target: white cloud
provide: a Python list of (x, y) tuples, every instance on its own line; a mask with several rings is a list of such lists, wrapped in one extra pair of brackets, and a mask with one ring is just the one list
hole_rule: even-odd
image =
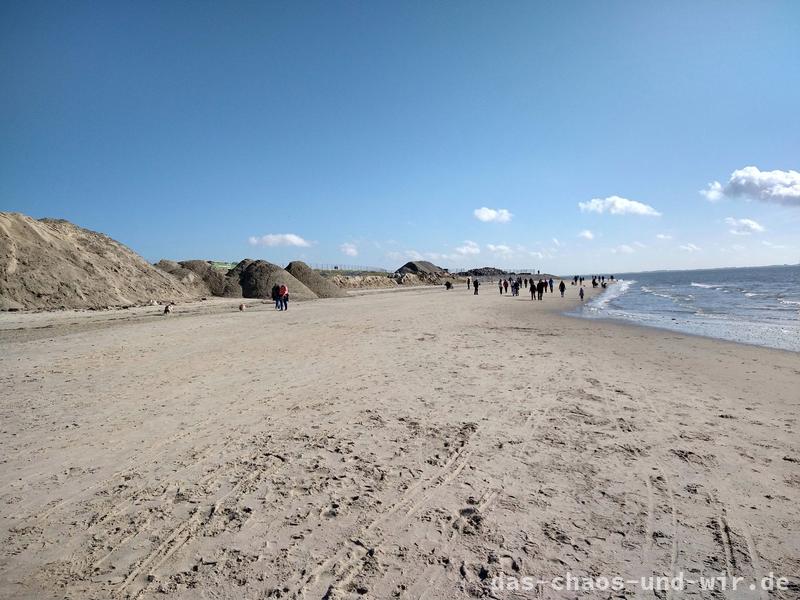
[(701, 195), (711, 202), (717, 202), (723, 199), (724, 195), (723, 187), (721, 183), (717, 181), (715, 181), (708, 184), (707, 188), (704, 190), (700, 190)]
[(555, 237), (551, 239), (553, 243), (556, 247), (560, 247), (561, 246), (561, 242), (556, 238)]
[(464, 240), (463, 245), (455, 248), (455, 252), (460, 255), (466, 256), (467, 255), (474, 255), (480, 253), (480, 246), (476, 243), (469, 240)]
[(433, 252), (420, 252), (416, 250), (393, 251), (386, 254), (387, 258), (398, 261), (403, 260), (426, 260), (446, 265), (449, 263), (458, 266), (463, 266), (463, 262), (466, 258), (480, 253), (480, 246), (476, 243), (467, 239), (462, 245), (454, 249), (453, 253)]
[(626, 244), (622, 244), (611, 250), (612, 253), (619, 254), (631, 254), (635, 252), (635, 249), (631, 246)]
[(494, 209), (486, 207), (481, 207), (473, 211), (474, 217), (483, 222), (489, 222), (506, 223), (512, 220), (513, 215), (506, 209)]
[(340, 250), (343, 254), (347, 256), (354, 257), (358, 255), (358, 249), (356, 245), (352, 243), (344, 243), (340, 245)]
[(783, 249), (787, 248), (787, 246), (773, 243), (765, 240), (766, 241), (762, 241), (762, 244), (767, 247), (775, 249)]
[(592, 240), (595, 238), (595, 234), (592, 231), (588, 230), (582, 230), (577, 236), (587, 240)]
[(659, 212), (651, 206), (637, 201), (627, 199), (617, 196), (611, 196), (604, 199), (595, 198), (587, 202), (580, 202), (579, 207), (582, 212), (595, 212), (600, 214), (607, 213), (614, 215), (628, 215), (626, 214), (645, 216), (662, 216)]
[(415, 250), (406, 250), (402, 251), (392, 251), (387, 253), (387, 258), (398, 261), (419, 260), (426, 260), (425, 256), (421, 253)]
[(679, 248), (688, 252), (694, 252), (701, 251), (701, 248), (692, 243), (687, 243), (687, 244), (679, 246)]
[(668, 234), (662, 234), (660, 233), (656, 235), (656, 238), (660, 240), (669, 240), (673, 239), (673, 236)]
[(647, 246), (641, 242), (637, 241), (636, 241), (632, 244), (635, 246), (639, 248), (646, 248)]
[(701, 194), (712, 202), (718, 202), (724, 198), (754, 200), (782, 204), (789, 206), (800, 206), (800, 172), (792, 170), (784, 171), (779, 170), (769, 171), (762, 171), (754, 166), (747, 166), (732, 173), (728, 182), (724, 185), (717, 181), (711, 182), (705, 190), (701, 190)]
[(267, 234), (259, 237), (255, 236), (251, 236), (248, 240), (249, 244), (255, 246), (266, 246), (270, 247), (281, 246), (310, 247), (311, 243), (296, 234), (289, 233), (285, 234)]
[(736, 219), (732, 217), (725, 218), (725, 223), (730, 227), (729, 232), (735, 235), (750, 235), (754, 233), (760, 233), (765, 231), (765, 228), (757, 222), (751, 219), (746, 218), (740, 219)]
[(513, 250), (507, 245), (503, 245), (487, 244), (487, 249), (491, 252), (497, 254), (501, 254), (508, 255), (512, 254)]

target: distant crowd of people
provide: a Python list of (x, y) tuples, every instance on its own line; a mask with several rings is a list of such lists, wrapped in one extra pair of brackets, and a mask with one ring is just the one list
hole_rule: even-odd
[[(591, 282), (593, 288), (601, 287), (605, 289), (607, 286), (608, 282), (614, 282), (614, 275), (610, 275), (607, 282), (605, 274), (601, 276), (593, 275)], [(575, 275), (573, 279), (572, 285), (579, 285), (583, 286), (584, 281), (584, 277)]]
[[(497, 283), (500, 295), (508, 295), (510, 290), (510, 296), (519, 296), (521, 288), (530, 289), (531, 300), (537, 300), (542, 301), (545, 293), (554, 293), (555, 282), (552, 277), (547, 279), (540, 277), (537, 282), (532, 278), (518, 276), (510, 279), (504, 278), (499, 279)], [(606, 288), (608, 282), (615, 281), (612, 274), (607, 280), (605, 275), (601, 276), (593, 275), (591, 281), (593, 288), (599, 287)], [(466, 281), (467, 290), (472, 289), (474, 295), (478, 295), (481, 282), (479, 278), (468, 277)], [(571, 285), (580, 287), (578, 293), (580, 300), (584, 301), (584, 277), (576, 275), (573, 279)], [(566, 283), (561, 279), (558, 286), (561, 298), (565, 297)]]
[[(532, 278), (518, 276), (514, 278), (500, 278), (497, 283), (500, 295), (519, 296), (521, 288), (529, 289), (531, 300), (542, 301), (545, 293), (554, 293), (555, 283), (552, 277), (547, 278), (541, 277), (536, 281)], [(276, 310), (283, 311), (288, 311), (289, 292), (286, 284), (276, 284), (272, 286), (271, 295)], [(599, 287), (606, 288), (608, 282), (614, 282), (614, 275), (609, 276), (608, 280), (603, 276), (592, 275), (591, 283), (593, 288)], [(478, 277), (467, 277), (466, 282), (467, 289), (473, 289), (474, 295), (478, 295), (481, 282)], [(584, 301), (584, 277), (575, 275), (571, 284), (579, 287), (579, 300)], [(562, 279), (557, 286), (561, 297), (565, 297), (566, 285)], [(174, 303), (169, 303), (164, 310), (164, 314), (170, 314), (173, 310)], [(238, 306), (240, 311), (244, 311), (247, 306), (243, 303)], [(448, 281), (445, 285), (449, 291), (452, 287), (452, 283)]]

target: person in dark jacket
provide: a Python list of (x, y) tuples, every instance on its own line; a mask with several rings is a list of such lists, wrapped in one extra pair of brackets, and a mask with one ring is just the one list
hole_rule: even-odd
[(543, 300), (543, 294), (546, 288), (546, 284), (544, 281), (540, 279), (540, 280), (537, 284), (537, 292), (538, 300)]
[(276, 283), (272, 288), (271, 293), (271, 297), (275, 305), (275, 309), (278, 310), (280, 309), (280, 303), (279, 292), (280, 286)]

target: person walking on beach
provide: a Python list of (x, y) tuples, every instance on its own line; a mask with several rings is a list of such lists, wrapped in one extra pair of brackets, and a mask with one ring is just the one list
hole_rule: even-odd
[(502, 280), (498, 281), (499, 292), (501, 296), (503, 293), (503, 287)]
[(565, 293), (566, 287), (565, 283), (561, 280), (559, 285), (559, 289), (561, 297), (563, 298)]
[(471, 285), (471, 280), (469, 276), (466, 281), (466, 285), (468, 290), (470, 289)]
[(280, 302), (280, 310), (284, 311), (288, 310), (288, 304), (289, 296), (288, 287), (282, 283), (278, 291)]
[(472, 282), (474, 290), (474, 295), (478, 295), (478, 290), (480, 283), (478, 279), (476, 277)]
[(581, 286), (579, 292), (579, 296), (582, 303), (584, 300), (584, 290), (583, 286)]
[(550, 293), (553, 293), (554, 291), (554, 281), (552, 277), (550, 277), (548, 284), (549, 282)]
[(275, 305), (276, 310), (280, 309), (279, 289), (279, 285), (275, 284), (272, 288), (271, 293), (271, 297)]
[(503, 282), (503, 287), (505, 291), (506, 295), (508, 293), (508, 289), (509, 283), (507, 279), (506, 278)]
[(543, 295), (545, 288), (546, 290), (546, 285), (544, 281), (540, 279), (537, 285), (537, 290), (538, 300), (541, 301), (543, 300)]

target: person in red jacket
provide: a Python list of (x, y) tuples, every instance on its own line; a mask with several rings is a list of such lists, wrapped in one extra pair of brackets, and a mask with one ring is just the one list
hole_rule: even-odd
[(285, 311), (283, 310), (288, 310), (288, 303), (289, 295), (287, 285), (281, 284), (278, 292), (280, 303), (280, 310)]

